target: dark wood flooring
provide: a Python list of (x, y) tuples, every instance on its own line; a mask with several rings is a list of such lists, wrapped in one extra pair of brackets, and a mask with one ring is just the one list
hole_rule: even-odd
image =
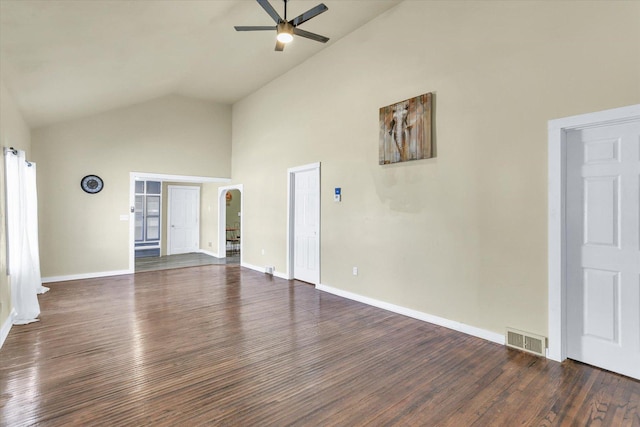
[(107, 278), (54, 283), (48, 293), (40, 296), (42, 309), (41, 322), (13, 327), (0, 353), (0, 426), (146, 425), (161, 426), (360, 426), (640, 426), (640, 382), (571, 361), (560, 364), (433, 325), (317, 291), (311, 286), (295, 281), (289, 282), (235, 266), (212, 265)]

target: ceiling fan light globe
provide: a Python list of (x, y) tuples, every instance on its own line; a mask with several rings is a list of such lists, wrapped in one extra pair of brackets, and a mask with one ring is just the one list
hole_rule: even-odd
[(289, 33), (285, 32), (279, 32), (277, 35), (277, 40), (282, 43), (290, 43), (293, 39), (293, 35)]

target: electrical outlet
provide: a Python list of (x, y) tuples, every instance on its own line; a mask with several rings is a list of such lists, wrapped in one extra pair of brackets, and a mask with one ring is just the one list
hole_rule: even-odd
[(261, 254), (264, 255), (265, 255), (265, 251), (266, 250), (262, 249)]
[(212, 247), (212, 242), (208, 242), (208, 247)]
[(358, 267), (353, 267), (353, 275), (356, 276), (358, 275)]

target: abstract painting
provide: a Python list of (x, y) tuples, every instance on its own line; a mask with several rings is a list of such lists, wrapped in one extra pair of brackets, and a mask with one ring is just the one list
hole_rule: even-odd
[(434, 156), (432, 144), (432, 93), (427, 93), (422, 95), (387, 106), (380, 108), (379, 117), (380, 134), (379, 141), (379, 165), (429, 158)]

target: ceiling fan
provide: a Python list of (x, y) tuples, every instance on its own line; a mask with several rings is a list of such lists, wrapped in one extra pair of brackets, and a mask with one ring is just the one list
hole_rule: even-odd
[(283, 51), (286, 44), (293, 40), (293, 35), (296, 35), (320, 42), (325, 43), (330, 40), (327, 37), (299, 29), (298, 26), (316, 16), (328, 10), (327, 6), (321, 3), (317, 6), (290, 20), (287, 20), (287, 4), (288, 0), (284, 0), (284, 20), (267, 0), (256, 0), (271, 17), (276, 22), (276, 26), (235, 26), (236, 31), (261, 31), (276, 30), (277, 33), (275, 51)]

